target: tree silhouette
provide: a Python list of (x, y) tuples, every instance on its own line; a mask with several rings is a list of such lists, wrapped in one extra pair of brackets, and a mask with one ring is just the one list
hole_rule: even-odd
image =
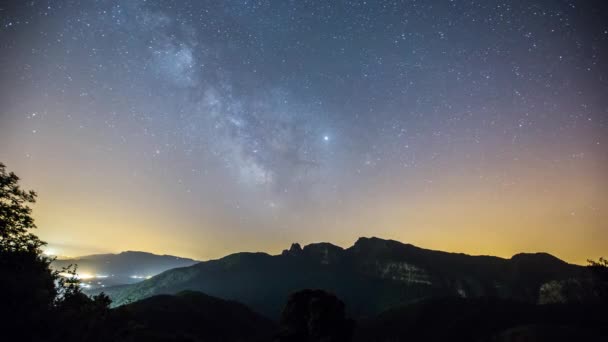
[[(59, 276), (59, 272), (52, 271), (50, 267), (51, 259), (43, 255), (41, 248), (46, 244), (30, 231), (36, 228), (29, 205), (34, 203), (37, 195), (34, 191), (23, 190), (19, 185), (19, 178), (13, 172), (7, 172), (5, 165), (0, 162), (0, 313), (2, 328), (1, 336), (9, 340), (86, 341), (104, 338), (104, 320), (109, 310), (110, 299), (103, 294), (90, 298), (81, 292), (75, 266), (64, 270), (73, 276), (67, 278)], [(86, 336), (97, 336), (92, 339)]]
[(604, 302), (608, 302), (608, 260), (602, 257), (600, 257), (598, 261), (588, 260), (588, 267), (591, 271), (593, 284), (593, 289), (594, 293), (600, 300)]
[(72, 276), (58, 278), (58, 293), (53, 310), (53, 319), (60, 325), (70, 322), (70, 329), (57, 329), (54, 333), (54, 339), (64, 341), (103, 341), (112, 340), (116, 327), (110, 327), (110, 307), (111, 301), (108, 296), (102, 293), (91, 298), (82, 292), (80, 286), (80, 282), (76, 276), (77, 269), (76, 265), (71, 265), (63, 269), (61, 273), (66, 273)]
[(602, 257), (600, 257), (598, 261), (593, 261), (595, 260), (588, 259), (588, 266), (596, 276), (600, 277), (603, 281), (608, 281), (608, 260)]
[(296, 292), (290, 295), (287, 303), (281, 315), (280, 323), (282, 330), (275, 340), (278, 342), (312, 342), (316, 341), (331, 342), (346, 342), (351, 341), (354, 327), (354, 321), (345, 317), (345, 304), (333, 294), (320, 290), (312, 290), (308, 289)]
[(41, 253), (40, 247), (45, 244), (29, 231), (36, 228), (28, 204), (35, 202), (36, 192), (22, 190), (18, 184), (19, 178), (12, 172), (7, 172), (4, 164), (0, 163), (0, 280), (0, 315), (5, 318), (6, 333), (10, 335), (27, 333), (26, 335), (36, 339), (36, 334), (46, 334), (50, 323), (48, 314), (52, 308), (57, 294), (55, 283), (56, 276), (49, 267), (51, 260), (45, 257)]
[(35, 203), (37, 194), (33, 191), (26, 191), (21, 189), (18, 183), (20, 179), (12, 172), (7, 172), (4, 164), (0, 162), (0, 251), (5, 252), (9, 252), (26, 251), (40, 254), (40, 247), (45, 244), (35, 235), (28, 231), (37, 227), (31, 215), (32, 211), (28, 204)]

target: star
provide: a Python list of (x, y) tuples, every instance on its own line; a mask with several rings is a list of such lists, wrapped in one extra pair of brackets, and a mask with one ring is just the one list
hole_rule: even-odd
[[(607, 119), (608, 70), (600, 63), (607, 47), (608, 31), (599, 18), (607, 16), (597, 0), (570, 8), (566, 2), (543, 2), (532, 11), (525, 2), (504, 5), (504, 0), (419, 2), (411, 1), (376, 1), (356, 2), (293, 1), (284, 6), (262, 6), (256, 1), (192, 1), (182, 7), (156, 0), (128, 2), (98, 1), (58, 1), (56, 6), (5, 6), (1, 19), (0, 38), (6, 57), (0, 65), (0, 161), (25, 172), (31, 184), (40, 184), (41, 202), (65, 205), (64, 211), (43, 212), (47, 237), (63, 240), (62, 224), (71, 209), (63, 200), (69, 190), (82, 197), (72, 180), (91, 180), (84, 203), (97, 203), (96, 192), (134, 194), (113, 208), (116, 218), (137, 213), (154, 233), (163, 231), (166, 222), (177, 221), (179, 233), (165, 232), (177, 244), (212, 256), (223, 256), (214, 244), (200, 246), (196, 238), (219, 237), (222, 229), (255, 237), (259, 248), (275, 248), (276, 232), (286, 233), (281, 239), (301, 237), (312, 241), (336, 236), (337, 228), (343, 241), (363, 235), (424, 234), (415, 223), (433, 220), (433, 229), (450, 229), (454, 236), (467, 236), (464, 219), (451, 222), (456, 210), (445, 198), (473, 198), (459, 215), (480, 226), (492, 226), (488, 215), (477, 215), (481, 211), (503, 213), (502, 207), (515, 208), (527, 198), (536, 205), (507, 220), (519, 230), (530, 223), (518, 219), (534, 211), (544, 215), (537, 235), (553, 236), (554, 219), (589, 203), (607, 208), (607, 200), (598, 201), (589, 189), (605, 184)], [(563, 230), (563, 239), (594, 234), (601, 219), (590, 211), (576, 209), (577, 226)], [(90, 216), (74, 218), (73, 227), (106, 220), (103, 212), (90, 208)], [(88, 172), (131, 175), (123, 183), (86, 176)], [(515, 186), (503, 197), (500, 183), (537, 184), (540, 191)], [(89, 246), (87, 231), (74, 229), (69, 233)], [(417, 209), (411, 223), (399, 211)], [(127, 222), (107, 228), (120, 235)], [(372, 230), (349, 230), (361, 225), (385, 227)], [(115, 241), (108, 238), (99, 248), (114, 248)], [(236, 250), (227, 238), (216, 245)], [(587, 256), (598, 252), (581, 245), (580, 251)], [(239, 201), (238, 220), (234, 216), (234, 201)], [(45, 184), (53, 180), (65, 181), (59, 186)], [(557, 206), (550, 198), (565, 198)], [(432, 189), (427, 179), (436, 179)]]

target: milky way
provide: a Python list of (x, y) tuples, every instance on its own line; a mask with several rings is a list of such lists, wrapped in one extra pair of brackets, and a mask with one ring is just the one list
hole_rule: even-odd
[(276, 251), (290, 242), (328, 240), (348, 246), (358, 235), (376, 235), (448, 250), (505, 255), (522, 250), (548, 250), (579, 262), (608, 246), (607, 212), (608, 30), (606, 4), (596, 1), (100, 1), (13, 1), (0, 6), (0, 160), (23, 177), (24, 183), (40, 192), (37, 214), (40, 235), (55, 247), (71, 254), (76, 246), (85, 251), (145, 249), (201, 258), (216, 257), (238, 249)]

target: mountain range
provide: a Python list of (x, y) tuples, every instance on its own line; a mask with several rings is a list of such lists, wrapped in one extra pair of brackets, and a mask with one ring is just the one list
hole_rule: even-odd
[(111, 297), (115, 307), (158, 295), (176, 294), (186, 290), (203, 292), (208, 295), (245, 304), (253, 310), (269, 318), (277, 318), (289, 294), (302, 289), (311, 288), (322, 289), (335, 294), (345, 302), (349, 316), (358, 318), (374, 316), (388, 309), (429, 299), (447, 297), (474, 298), (489, 297), (528, 303), (539, 303), (543, 285), (558, 283), (569, 279), (586, 277), (586, 267), (569, 264), (547, 253), (518, 254), (509, 259), (490, 256), (473, 256), (425, 249), (396, 241), (373, 238), (359, 238), (353, 246), (345, 249), (328, 243), (315, 243), (302, 247), (296, 243), (279, 255), (271, 255), (264, 253), (236, 253), (220, 259), (196, 263), (190, 266), (171, 269), (136, 284), (104, 288), (103, 291)]

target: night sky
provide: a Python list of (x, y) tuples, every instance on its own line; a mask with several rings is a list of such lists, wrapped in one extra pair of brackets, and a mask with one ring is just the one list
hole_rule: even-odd
[(49, 252), (64, 255), (140, 250), (206, 259), (238, 251), (278, 252), (296, 241), (303, 243), (326, 241), (348, 247), (360, 236), (391, 238), (428, 248), (508, 257), (521, 251), (546, 251), (575, 263), (605, 255), (608, 248), (608, 19), (607, 1), (396, 1), (236, 1), (13, 1), (0, 4), (0, 160), (21, 177), (24, 186), (40, 193), (34, 211), (40, 237), (49, 242)]

